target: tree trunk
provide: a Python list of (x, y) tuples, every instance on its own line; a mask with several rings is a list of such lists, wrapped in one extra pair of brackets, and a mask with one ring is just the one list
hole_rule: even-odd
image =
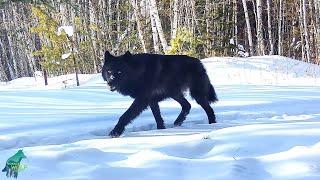
[(256, 0), (257, 12), (257, 33), (258, 49), (258, 54), (261, 55), (265, 55), (264, 50), (264, 43), (263, 32), (262, 15), (262, 7), (261, 0)]
[(301, 59), (304, 60), (305, 60), (305, 42), (303, 30), (304, 29), (303, 20), (303, 13), (301, 0), (300, 0), (299, 5), (299, 24), (301, 43)]
[(153, 18), (156, 24), (157, 29), (161, 43), (161, 44), (163, 48), (164, 53), (166, 53), (166, 52), (169, 48), (166, 40), (164, 34), (161, 23), (160, 18), (158, 12), (156, 1), (157, 0), (149, 0), (150, 4), (151, 18)]
[(245, 17), (247, 30), (248, 38), (249, 43), (250, 55), (253, 55), (254, 54), (253, 47), (252, 35), (250, 21), (249, 17), (248, 12), (246, 1), (247, 0), (242, 0), (243, 6)]
[[(211, 42), (210, 39), (212, 30), (211, 23), (211, 18), (210, 14), (211, 10), (211, 2), (210, 4), (209, 0), (206, 0), (205, 11), (206, 15), (205, 13), (206, 27), (206, 46), (209, 47), (211, 46)], [(205, 48), (205, 55), (207, 56), (211, 56), (211, 50), (210, 52), (209, 48)]]
[(233, 13), (234, 29), (234, 36), (233, 34), (234, 40), (234, 45), (236, 46), (235, 51), (236, 55), (238, 52), (238, 47), (237, 49), (238, 41), (238, 30), (237, 23), (238, 25), (237, 15), (238, 13), (237, 6), (238, 8), (237, 4), (237, 0), (233, 0)]
[(303, 9), (303, 20), (304, 32), (305, 42), (306, 52), (307, 58), (307, 62), (310, 62), (310, 53), (309, 38), (307, 26), (308, 26), (306, 16), (306, 0), (302, 0), (303, 6), (302, 5)]
[(146, 46), (144, 33), (142, 27), (143, 29), (142, 24), (143, 24), (141, 20), (141, 16), (139, 6), (138, 7), (135, 0), (130, 0), (131, 3), (134, 11), (134, 13), (136, 20), (137, 26), (139, 37), (141, 44), (142, 47), (144, 52), (147, 52)]
[(78, 74), (79, 70), (78, 68), (78, 64), (75, 57), (74, 41), (72, 40), (73, 36), (72, 38), (71, 36), (69, 40), (71, 41), (71, 48), (73, 61), (74, 69), (76, 77), (76, 85), (79, 86), (80, 86)]
[(43, 71), (43, 74), (46, 87), (48, 84), (48, 74), (46, 69), (41, 70)]
[[(118, 31), (117, 36), (118, 43), (119, 43), (120, 37), (121, 26), (120, 25), (121, 11), (117, 11), (117, 33)], [(117, 0), (116, 7), (116, 9), (119, 9), (120, 7), (120, 0)]]
[(270, 47), (269, 54), (269, 55), (273, 55), (274, 53), (274, 48), (273, 37), (272, 28), (271, 13), (271, 3), (270, 1), (272, 0), (267, 0), (267, 8), (268, 24), (268, 38)]
[(113, 49), (114, 47), (112, 39), (112, 30), (113, 32), (112, 23), (112, 1), (114, 0), (108, 0), (108, 5), (107, 10), (108, 8), (108, 15), (107, 13), (108, 20), (107, 27), (108, 37), (109, 41), (106, 42), (109, 42), (111, 47), (109, 47)]
[(173, 5), (173, 20), (171, 34), (171, 39), (174, 39), (176, 37), (178, 25), (178, 6), (179, 0), (174, 0)]
[(320, 62), (320, 21), (319, 19), (320, 15), (320, 11), (319, 13), (320, 9), (320, 4), (319, 0), (314, 0), (315, 14), (315, 30), (316, 36), (315, 34), (316, 38), (315, 44), (316, 48), (315, 46), (316, 52), (315, 52), (316, 54), (316, 58), (318, 65)]
[[(93, 65), (92, 63), (93, 69), (93, 73), (97, 73), (98, 72), (97, 65), (97, 58), (96, 51), (97, 47), (96, 38), (96, 34), (95, 30), (94, 30), (88, 26), (88, 31), (90, 31), (90, 41), (91, 49), (93, 57)], [(90, 22), (89, 20), (90, 25), (94, 25), (95, 27), (96, 23), (95, 24), (96, 19), (95, 12), (94, 12), (96, 8), (94, 7), (98, 6), (94, 3), (98, 3), (96, 1), (92, 1), (91, 4), (89, 1), (89, 16)]]
[(279, 3), (279, 12), (278, 27), (278, 55), (283, 55), (283, 0), (280, 0)]
[(149, 5), (149, 10), (150, 14), (149, 12), (151, 23), (152, 35), (153, 39), (154, 49), (155, 53), (159, 53), (160, 52), (159, 43), (158, 33), (155, 20), (152, 16), (152, 14), (150, 6)]

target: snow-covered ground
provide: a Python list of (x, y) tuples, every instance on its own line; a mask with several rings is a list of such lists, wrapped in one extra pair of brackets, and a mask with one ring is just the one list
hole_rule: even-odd
[[(208, 125), (205, 113), (192, 99), (192, 110), (182, 127), (171, 126), (180, 111), (180, 105), (171, 100), (160, 103), (162, 114), (168, 129), (157, 130), (151, 111), (147, 110), (128, 126), (123, 137), (112, 139), (106, 136), (116, 123), (119, 117), (133, 101), (128, 97), (123, 97), (116, 93), (108, 92), (102, 79), (99, 74), (81, 76), (81, 87), (74, 87), (74, 75), (63, 76), (49, 79), (49, 87), (43, 86), (42, 78), (21, 78), (8, 83), (0, 83), (0, 170), (4, 167), (6, 160), (18, 150), (23, 149), (27, 159), (22, 162), (27, 165), (27, 169), (19, 174), (18, 179), (68, 179), (72, 180), (93, 179), (140, 179), (167, 180), (184, 179), (188, 180), (201, 179), (207, 180), (220, 179), (320, 179), (320, 67), (278, 56), (268, 56), (264, 57), (238, 58), (214, 58), (202, 60), (215, 87), (220, 101), (212, 106), (215, 110), (218, 124)], [(6, 178), (3, 172), (0, 179)]]

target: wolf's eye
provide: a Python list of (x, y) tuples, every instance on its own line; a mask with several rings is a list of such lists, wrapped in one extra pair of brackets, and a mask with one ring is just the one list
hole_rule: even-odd
[(120, 74), (123, 72), (119, 71), (116, 73)]
[(107, 71), (108, 74), (112, 74), (112, 71)]

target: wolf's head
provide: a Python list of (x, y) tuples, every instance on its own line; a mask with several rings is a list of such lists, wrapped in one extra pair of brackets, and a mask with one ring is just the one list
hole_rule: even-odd
[(102, 70), (102, 76), (105, 81), (107, 81), (107, 83), (111, 91), (115, 91), (115, 90), (119, 89), (120, 86), (127, 82), (130, 78), (130, 74), (132, 74), (132, 68), (130, 67), (128, 62), (132, 56), (132, 54), (128, 51), (123, 55), (117, 57), (112, 55), (107, 51), (105, 53), (104, 60), (104, 64)]

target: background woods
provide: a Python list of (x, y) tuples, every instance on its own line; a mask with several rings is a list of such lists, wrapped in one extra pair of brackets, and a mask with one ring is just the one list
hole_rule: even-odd
[[(111, 50), (115, 54), (121, 54), (127, 50), (137, 53), (144, 52), (175, 54), (186, 54), (200, 58), (212, 56), (228, 56), (269, 55), (276, 54), (295, 58), (313, 63), (320, 63), (320, 2), (316, 0), (59, 0), (0, 0), (0, 81), (6, 81), (25, 76), (32, 76), (37, 71), (41, 71), (46, 75), (52, 76), (80, 71), (78, 73), (96, 73), (100, 71), (104, 50)], [(57, 31), (60, 26), (74, 26), (74, 34), (71, 38), (65, 33), (58, 35)]]

